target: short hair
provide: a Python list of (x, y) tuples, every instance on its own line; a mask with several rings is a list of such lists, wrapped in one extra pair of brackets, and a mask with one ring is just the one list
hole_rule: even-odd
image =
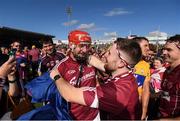
[(148, 42), (150, 41), (145, 37), (135, 37), (131, 40), (137, 41), (135, 42), (141, 43), (143, 41), (141, 40), (146, 40)]
[(18, 43), (21, 44), (23, 43), (19, 40), (13, 40), (11, 44), (15, 45), (14, 44), (14, 43)]
[(42, 41), (42, 44), (53, 44), (53, 40), (51, 39), (46, 39)]
[(20, 45), (20, 49), (22, 49), (22, 41), (18, 40), (13, 40), (13, 41), (10, 46), (11, 46), (11, 49), (13, 47), (15, 43), (19, 43)]
[(180, 43), (180, 35), (175, 35), (171, 37), (166, 40), (166, 42), (175, 42)]
[(164, 63), (163, 58), (161, 57), (156, 57), (152, 60), (158, 60), (162, 63)]
[(176, 35), (174, 36), (173, 36), (166, 40), (166, 42), (173, 43), (175, 44), (178, 49), (180, 49), (180, 35)]
[(127, 61), (130, 66), (133, 67), (141, 60), (142, 56), (142, 52), (139, 44), (136, 42), (129, 39), (121, 38), (117, 38), (117, 39), (114, 43), (118, 44), (117, 45), (117, 49), (118, 49), (126, 53), (130, 59), (130, 60)]
[(45, 40), (41, 40), (40, 43), (40, 48), (43, 48), (43, 44), (53, 44), (53, 40), (51, 39), (43, 39)]

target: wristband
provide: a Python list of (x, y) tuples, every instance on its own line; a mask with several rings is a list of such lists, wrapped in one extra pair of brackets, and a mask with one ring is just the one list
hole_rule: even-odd
[(11, 81), (7, 81), (10, 83), (15, 83), (17, 81), (15, 80)]
[(59, 75), (55, 75), (53, 79), (54, 82), (57, 82), (55, 81), (61, 78), (61, 76)]

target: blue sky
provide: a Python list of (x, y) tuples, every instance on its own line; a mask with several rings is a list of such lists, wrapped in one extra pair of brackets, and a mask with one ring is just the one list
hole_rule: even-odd
[[(165, 32), (170, 35), (180, 34), (180, 10), (179, 8), (180, 4), (180, 0), (0, 0), (0, 26), (5, 26), (36, 32), (48, 34), (56, 36), (56, 38), (61, 39), (67, 39), (67, 35), (69, 30), (76, 29), (83, 29), (89, 32), (93, 39), (104, 39), (113, 36), (119, 36), (123, 37), (128, 36), (130, 32), (133, 34), (144, 36), (148, 35), (149, 32), (155, 31), (159, 29), (160, 31)], [(72, 8), (72, 13), (69, 18), (66, 11), (67, 6)]]

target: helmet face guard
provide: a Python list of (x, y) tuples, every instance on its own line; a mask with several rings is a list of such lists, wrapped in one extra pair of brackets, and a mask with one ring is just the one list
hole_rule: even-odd
[(81, 44), (90, 44), (91, 42), (91, 38), (89, 34), (90, 33), (88, 33), (84, 31), (78, 30), (73, 30), (75, 31), (71, 31), (68, 36), (69, 43), (72, 43), (76, 45)]

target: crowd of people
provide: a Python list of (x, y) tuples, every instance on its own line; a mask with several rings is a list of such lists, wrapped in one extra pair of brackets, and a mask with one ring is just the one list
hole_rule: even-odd
[[(58, 46), (54, 45), (52, 40), (46, 40), (42, 41), (42, 48), (37, 48), (36, 45), (32, 45), (30, 51), (27, 46), (23, 47), (20, 41), (13, 41), (9, 49), (1, 46), (0, 87), (0, 116), (2, 120), (6, 119), (10, 120), (10, 116), (3, 117), (13, 110), (12, 105), (9, 105), (8, 97), (10, 96), (17, 99), (17, 100), (26, 95), (31, 99), (33, 98), (33, 94), (27, 93), (34, 89), (29, 90), (26, 85), (30, 84), (32, 80), (43, 76), (48, 72), (49, 76), (59, 95), (63, 97), (68, 104), (68, 113), (72, 120), (154, 120), (163, 119), (165, 120), (180, 119), (180, 54), (180, 35), (176, 35), (168, 38), (163, 46), (161, 53), (155, 52), (156, 54), (152, 55), (148, 38), (143, 37), (123, 38), (118, 38), (110, 44), (101, 47), (97, 45), (92, 45), (92, 39), (89, 33), (81, 30), (72, 30), (68, 36), (68, 45)], [(44, 104), (41, 107), (54, 103), (51, 99), (41, 101)], [(26, 112), (19, 117), (21, 120), (21, 116), (26, 116), (30, 114), (30, 112)], [(33, 118), (33, 120), (45, 119), (44, 117)], [(61, 120), (58, 116), (52, 119)], [(44, 90), (39, 90), (35, 93), (40, 93)], [(40, 108), (34, 106), (34, 110)]]

